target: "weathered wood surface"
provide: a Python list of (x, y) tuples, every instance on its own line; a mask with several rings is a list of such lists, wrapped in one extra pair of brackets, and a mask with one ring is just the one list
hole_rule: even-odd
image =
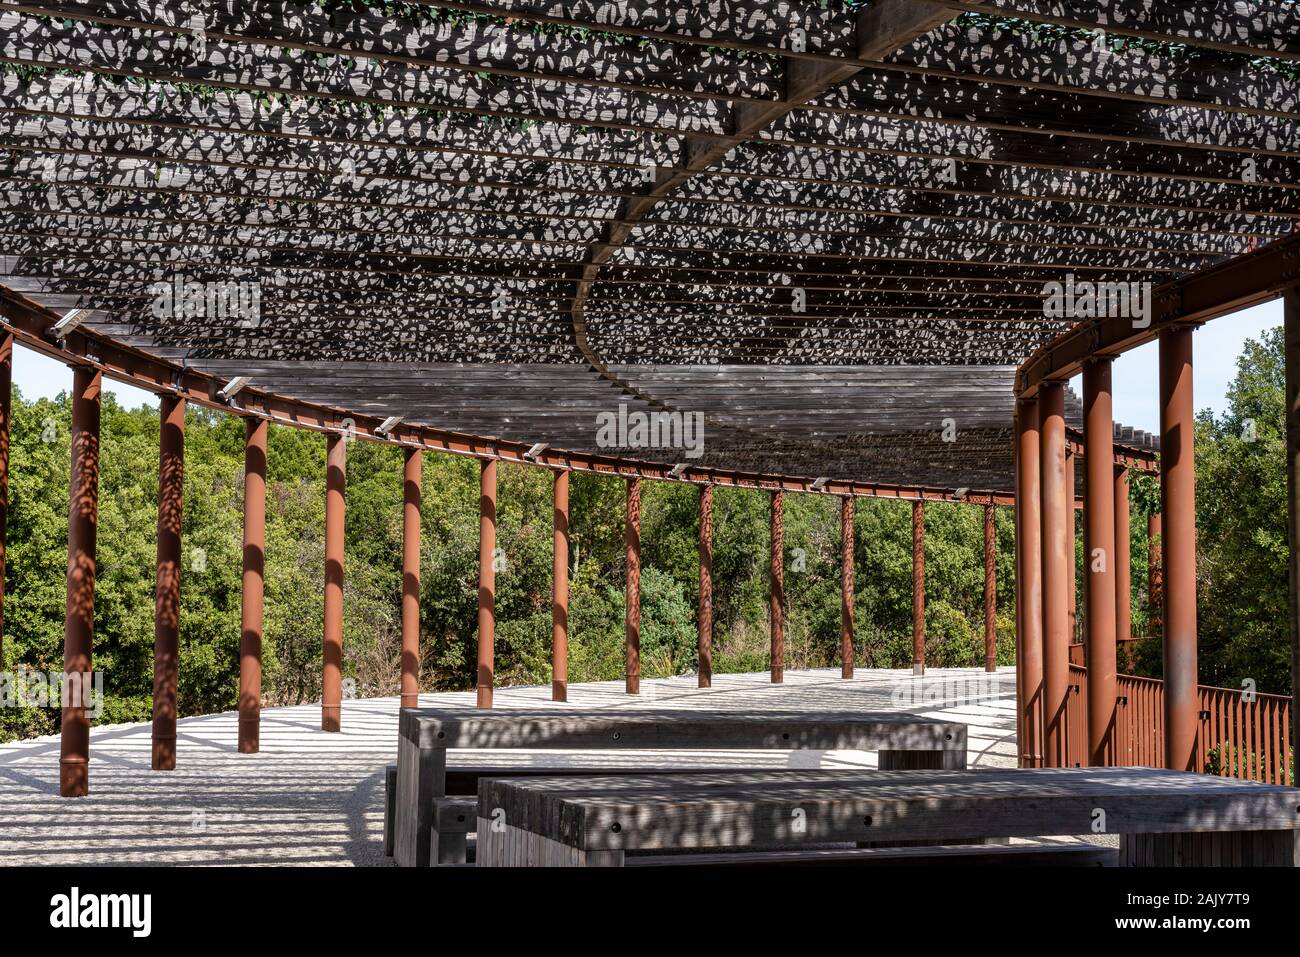
[(768, 868), (784, 866), (805, 867), (809, 865), (915, 867), (931, 866), (973, 868), (1000, 867), (1083, 867), (1116, 866), (1121, 858), (1115, 849), (1085, 843), (1030, 842), (1014, 845), (999, 846), (950, 844), (922, 847), (852, 848), (830, 848), (807, 850), (772, 850), (749, 852), (678, 854), (624, 854), (624, 867), (696, 866), (741, 868), (750, 867)]
[[(967, 732), (964, 724), (895, 713), (769, 711), (759, 714), (681, 708), (619, 712), (568, 708), (489, 710), (463, 709), (403, 709), (399, 718), (398, 796), (394, 816), (394, 859), (400, 866), (427, 866), (436, 861), (429, 851), (439, 831), (434, 822), (440, 800), (448, 796), (448, 750), (665, 751), (787, 750), (842, 751), (878, 751), (887, 767), (896, 761), (888, 752), (934, 752), (933, 766), (966, 767)], [(655, 768), (664, 762), (663, 755), (639, 755), (633, 768)], [(462, 836), (461, 821), (444, 834)]]
[(752, 715), (723, 710), (647, 709), (620, 712), (585, 709), (553, 709), (494, 711), (468, 709), (403, 709), (399, 734), (422, 748), (465, 749), (661, 749), (722, 750), (726, 749), (951, 751), (966, 754), (966, 728), (963, 724), (900, 713), (811, 712), (774, 710)]
[(1132, 768), (1099, 768), (972, 772), (926, 771), (883, 774), (845, 771), (702, 773), (685, 779), (648, 775), (643, 778), (483, 780), (479, 790), (479, 816), (533, 831), (580, 850), (634, 850), (870, 841), (938, 840), (971, 837), (1037, 837), (1054, 834), (1157, 834), (1286, 831), (1300, 830), (1300, 805), (1294, 789), (1188, 773)]

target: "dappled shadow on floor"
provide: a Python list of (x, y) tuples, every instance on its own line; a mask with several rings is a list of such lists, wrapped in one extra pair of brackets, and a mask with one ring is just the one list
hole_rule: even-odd
[[(90, 797), (73, 800), (58, 797), (59, 740), (47, 738), (0, 747), (0, 865), (27, 864), (382, 865), (383, 768), (397, 756), (397, 698), (344, 702), (342, 734), (320, 732), (319, 704), (264, 711), (259, 755), (237, 754), (237, 714), (231, 713), (180, 720), (176, 772), (150, 771), (150, 725), (124, 725), (94, 729), (91, 745)], [(568, 708), (705, 708), (757, 713), (774, 710), (827, 711), (906, 711), (967, 722), (971, 762), (976, 767), (1015, 765), (1013, 677), (1003, 672), (996, 698), (962, 697), (963, 680), (951, 683), (956, 696), (909, 696), (913, 679), (904, 673), (861, 669), (853, 680), (843, 681), (831, 670), (787, 672), (785, 685), (771, 685), (766, 674), (714, 676), (714, 689), (698, 690), (694, 677), (643, 681), (639, 699), (624, 695), (622, 681), (570, 685)], [(874, 755), (824, 752), (798, 754), (771, 752), (719, 752), (690, 759), (710, 766), (833, 767), (874, 766)], [(546, 706), (551, 689), (541, 686), (497, 691), (497, 708)], [(473, 705), (473, 693), (421, 695), (421, 707)], [(976, 677), (974, 668), (931, 673), (931, 679)], [(482, 755), (485, 763), (503, 764), (503, 752)], [(516, 752), (522, 764), (539, 757)]]

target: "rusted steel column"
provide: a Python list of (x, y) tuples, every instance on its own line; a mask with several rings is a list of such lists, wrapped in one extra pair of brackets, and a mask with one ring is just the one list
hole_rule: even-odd
[(1078, 616), (1078, 517), (1074, 504), (1077, 473), (1077, 462), (1073, 453), (1067, 447), (1065, 465), (1067, 480), (1066, 495), (1069, 506), (1067, 528), (1069, 536), (1068, 551), (1069, 562), (1068, 595), (1069, 639), (1071, 643), (1081, 640), (1081, 631)]
[(1085, 470), (1085, 540), (1084, 567), (1087, 578), (1085, 615), (1088, 670), (1088, 753), (1091, 766), (1105, 766), (1114, 762), (1113, 739), (1116, 710), (1116, 565), (1115, 473), (1112, 407), (1112, 359), (1092, 359), (1084, 366)]
[(625, 690), (627, 694), (640, 694), (640, 478), (632, 478), (627, 481), (626, 494), (626, 579), (625, 607), (626, 649)]
[(1038, 404), (1036, 400), (1018, 402), (1016, 413), (1016, 513), (1017, 571), (1017, 698), (1019, 709), (1019, 762), (1022, 767), (1042, 767), (1042, 742), (1042, 623), (1041, 484), (1040, 480), (1041, 458)]
[(1131, 521), (1129, 474), (1127, 467), (1116, 464), (1114, 475), (1115, 539), (1116, 642), (1128, 641), (1132, 636), (1131, 623)]
[(1068, 696), (1070, 623), (1070, 580), (1073, 568), (1071, 526), (1074, 512), (1072, 478), (1066, 468), (1063, 383), (1049, 382), (1040, 387), (1039, 397), (1043, 642), (1043, 764), (1048, 767), (1064, 767), (1066, 763), (1066, 704)]
[[(1287, 408), (1286, 431), (1287, 455), (1289, 558), (1290, 626), (1292, 650), (1293, 707), (1291, 721), (1293, 753), (1300, 754), (1300, 288), (1291, 288), (1284, 293), (1284, 330)], [(1294, 786), (1297, 782), (1293, 779), (1290, 783)]]
[(913, 609), (913, 674), (918, 676), (925, 674), (925, 609), (924, 586), (924, 499), (918, 499), (913, 502), (912, 523)]
[(553, 496), (553, 585), (552, 608), (552, 701), (567, 702), (568, 666), (569, 545), (569, 470), (558, 470), (554, 473)]
[(841, 502), (841, 644), (842, 678), (849, 679), (854, 676), (854, 622), (855, 570), (854, 566), (855, 528), (854, 516), (855, 504), (853, 496), (845, 496)]
[(1164, 590), (1162, 564), (1163, 521), (1161, 513), (1152, 513), (1148, 518), (1148, 631), (1150, 636), (1160, 636), (1163, 632), (1163, 599)]
[(78, 366), (74, 371), (72, 402), (72, 431), (69, 522), (60, 769), (60, 794), (65, 797), (79, 797), (88, 795), (89, 735), (90, 722), (87, 709), (92, 667), (95, 601), (97, 524), (100, 459), (100, 405), (102, 378), (97, 370)]
[(4, 644), (4, 623), (5, 563), (8, 493), (8, 471), (11, 427), (11, 406), (13, 339), (12, 334), (0, 333), (0, 672), (5, 669)]
[(784, 663), (784, 595), (783, 492), (772, 492), (771, 501), (769, 593), (770, 629), (770, 674), (772, 683), (783, 683)]
[(180, 595), (182, 572), (182, 524), (184, 469), (184, 445), (186, 400), (172, 396), (161, 396), (160, 401), (160, 460), (156, 558), (156, 585), (152, 736), (152, 769), (157, 770), (175, 770)]
[(496, 545), (497, 471), (496, 459), (484, 459), (481, 464), (480, 489), (479, 597), (478, 606), (478, 635), (476, 681), (477, 707), (491, 709), (493, 702), (495, 643), (495, 567)]
[(265, 554), (265, 521), (268, 424), (266, 420), (249, 418), (246, 422), (244, 489), (244, 515), (238, 748), (241, 753), (255, 753), (259, 751)]
[(701, 485), (699, 495), (699, 565), (700, 575), (697, 652), (698, 656), (698, 688), (711, 688), (712, 666), (712, 535), (713, 487), (708, 485)]
[(1166, 768), (1178, 770), (1195, 770), (1199, 707), (1197, 653), (1196, 545), (1192, 331), (1189, 327), (1164, 330), (1160, 335), (1161, 453), (1161, 498), (1165, 525), (1163, 539), (1164, 611), (1164, 656)]
[(996, 570), (996, 506), (990, 502), (984, 508), (984, 568), (985, 574), (984, 597), (985, 625), (985, 672), (995, 672), (997, 668), (996, 633), (997, 623)]
[(344, 557), (346, 465), (346, 440), (343, 434), (330, 434), (327, 438), (327, 458), (325, 536), (325, 573), (322, 694), (322, 731), (337, 732), (341, 729)]
[(405, 451), (403, 490), (403, 580), (402, 605), (401, 708), (418, 708), (420, 653), (421, 528), (422, 478), (422, 451), (408, 447)]

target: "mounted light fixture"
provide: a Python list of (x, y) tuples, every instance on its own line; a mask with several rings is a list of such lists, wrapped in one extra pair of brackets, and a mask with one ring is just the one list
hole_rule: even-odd
[(375, 430), (377, 435), (384, 436), (389, 436), (403, 420), (401, 416), (395, 415), (386, 418)]
[(534, 444), (529, 450), (524, 453), (523, 458), (528, 461), (534, 461), (551, 446), (547, 443), (543, 443), (539, 442)]
[(248, 385), (251, 380), (251, 376), (237, 376), (228, 382), (227, 385), (218, 392), (218, 398), (228, 403), (232, 401), (235, 396)]
[(823, 491), (829, 481), (829, 477), (818, 477), (811, 483), (811, 491)]
[(669, 472), (669, 476), (676, 479), (680, 479), (689, 467), (688, 463), (676, 463)]
[(68, 334), (80, 326), (90, 315), (92, 310), (84, 308), (78, 308), (65, 313), (50, 329), (51, 336), (57, 340), (64, 340)]

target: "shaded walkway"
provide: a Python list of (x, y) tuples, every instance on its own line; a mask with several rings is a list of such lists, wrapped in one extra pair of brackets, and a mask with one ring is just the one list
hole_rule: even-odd
[[(92, 734), (91, 797), (77, 800), (58, 798), (58, 739), (49, 737), (0, 747), (0, 864), (221, 864), (382, 865), (382, 767), (396, 757), (397, 697), (344, 702), (342, 734), (319, 732), (319, 703), (263, 711), (260, 755), (239, 755), (236, 750), (237, 715), (232, 712), (179, 721), (178, 770), (165, 774), (150, 771), (150, 725), (120, 725), (96, 729)], [(771, 686), (767, 674), (715, 675), (713, 689), (698, 691), (694, 676), (643, 681), (640, 700), (624, 695), (622, 681), (570, 685), (569, 707), (631, 709), (642, 707), (723, 708), (758, 713), (771, 708), (819, 710), (898, 710), (897, 696), (915, 687), (905, 672), (861, 669), (853, 680), (841, 681), (836, 670), (787, 672), (785, 686)], [(970, 761), (974, 767), (1015, 766), (1013, 678), (1010, 668), (999, 673), (996, 699), (937, 701), (930, 692), (960, 690), (951, 680), (983, 678), (980, 669), (932, 670), (926, 681), (928, 703), (900, 709), (961, 719), (970, 725)], [(829, 765), (874, 764), (875, 755), (828, 752), (799, 754), (768, 752), (729, 752), (706, 760), (709, 765), (781, 766), (804, 761)], [(546, 706), (549, 686), (497, 690), (497, 708)], [(421, 695), (421, 704), (473, 705), (473, 692)], [(524, 762), (538, 759), (534, 751), (516, 756)], [(501, 764), (501, 751), (489, 758)]]

